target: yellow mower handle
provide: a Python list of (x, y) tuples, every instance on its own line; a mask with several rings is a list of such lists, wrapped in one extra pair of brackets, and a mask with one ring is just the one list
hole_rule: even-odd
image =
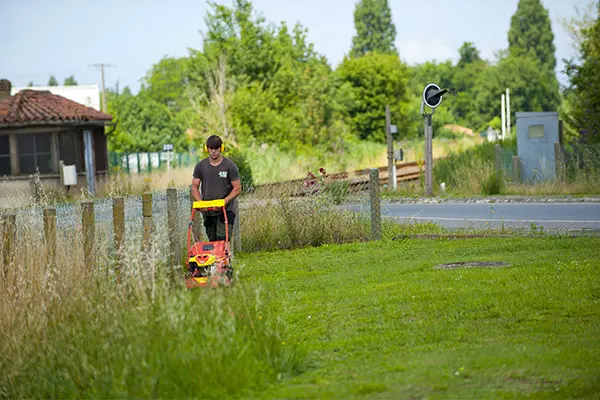
[(196, 209), (219, 208), (224, 207), (225, 205), (225, 200), (223, 199), (215, 199), (217, 200), (199, 201), (194, 201), (193, 204), (193, 208)]

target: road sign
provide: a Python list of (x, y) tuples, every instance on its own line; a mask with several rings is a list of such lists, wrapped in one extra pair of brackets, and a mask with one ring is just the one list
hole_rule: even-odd
[(173, 144), (164, 144), (163, 147), (163, 151), (173, 151), (174, 147)]

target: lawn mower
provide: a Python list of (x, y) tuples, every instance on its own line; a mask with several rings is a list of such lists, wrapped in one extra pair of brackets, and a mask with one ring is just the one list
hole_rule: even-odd
[[(233, 274), (233, 269), (231, 265), (231, 256), (227, 214), (224, 200), (199, 201), (194, 201), (192, 208), (192, 212), (188, 226), (188, 255), (186, 263), (185, 284), (190, 289), (209, 286), (216, 287), (222, 285), (228, 286), (231, 282)], [(217, 210), (221, 207), (225, 221), (225, 241), (199, 242), (195, 236), (192, 227), (196, 211), (212, 211)]]

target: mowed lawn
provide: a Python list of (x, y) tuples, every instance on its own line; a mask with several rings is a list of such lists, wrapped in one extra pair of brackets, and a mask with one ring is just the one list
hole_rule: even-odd
[[(307, 365), (301, 374), (283, 377), (265, 391), (255, 393), (256, 398), (349, 398), (426, 399), (539, 398), (600, 398), (600, 238), (540, 237), (539, 238), (413, 239), (329, 246), (273, 253), (242, 254), (237, 257), (237, 267), (243, 282), (265, 287), (278, 314), (288, 326), (290, 345), (304, 346), (308, 352)], [(504, 267), (433, 269), (437, 264), (469, 261), (501, 261), (510, 265)]]

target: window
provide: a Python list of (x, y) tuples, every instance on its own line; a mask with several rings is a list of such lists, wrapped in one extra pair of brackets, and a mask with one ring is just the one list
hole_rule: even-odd
[(51, 143), (51, 134), (38, 134), (36, 135), (19, 135), (17, 142), (19, 161), (19, 165), (21, 174), (26, 174), (35, 173), (38, 167), (40, 173), (48, 173), (52, 172)]
[(9, 175), (11, 174), (11, 161), (10, 156), (9, 135), (2, 135), (0, 138), (0, 176)]
[(544, 136), (544, 125), (530, 125), (529, 128), (529, 138), (543, 138)]

